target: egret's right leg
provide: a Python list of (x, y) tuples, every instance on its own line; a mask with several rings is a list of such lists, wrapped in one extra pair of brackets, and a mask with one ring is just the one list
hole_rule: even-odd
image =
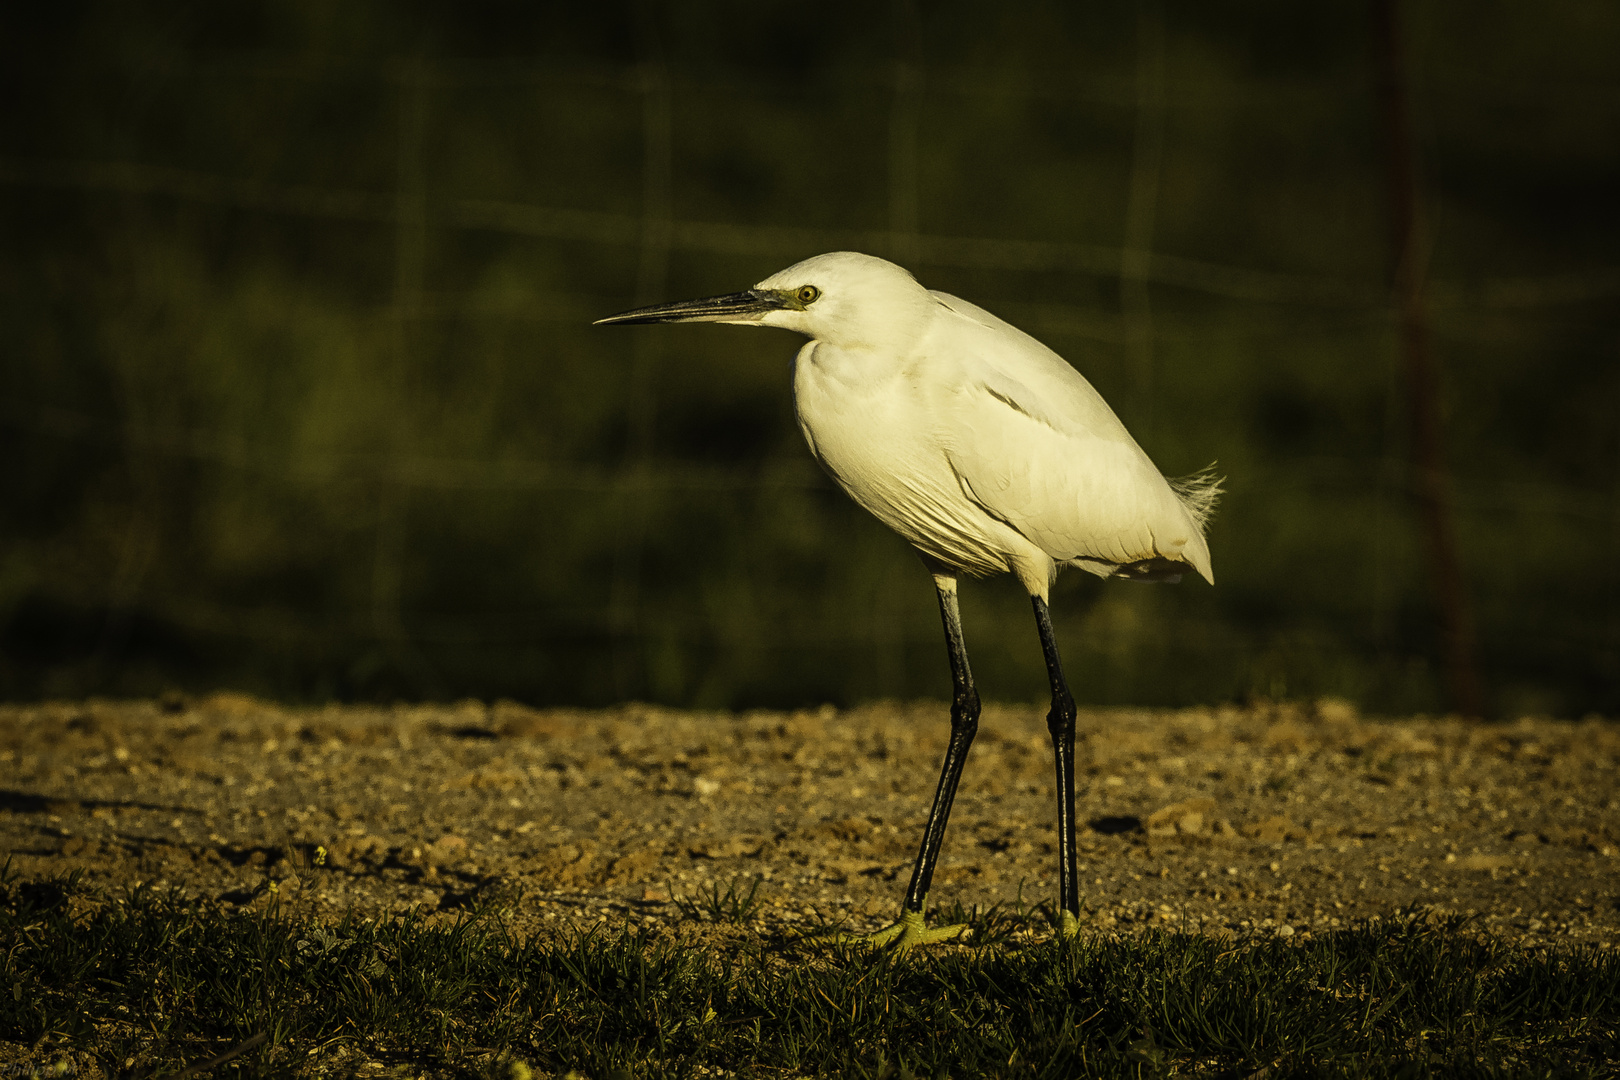
[(930, 929), (925, 926), (924, 910), (930, 884), (963, 767), (978, 726), (980, 700), (973, 682), (962, 633), (955, 576), (935, 574), (934, 578), (943, 622), (953, 683), (951, 714), (951, 733), (936, 792), (899, 921), (871, 935), (852, 938), (861, 942), (907, 949), (914, 945), (956, 938), (968, 929), (965, 923)]

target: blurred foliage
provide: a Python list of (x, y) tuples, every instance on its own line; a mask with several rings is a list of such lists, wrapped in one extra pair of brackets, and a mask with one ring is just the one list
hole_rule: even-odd
[[(234, 686), (284, 698), (515, 697), (535, 702), (655, 701), (740, 706), (944, 694), (947, 682), (932, 591), (907, 547), (842, 497), (809, 461), (791, 415), (791, 336), (706, 327), (593, 330), (590, 319), (636, 303), (736, 290), (819, 250), (856, 246), (905, 261), (923, 281), (986, 306), (1049, 342), (1092, 380), (1168, 474), (1219, 461), (1231, 489), (1211, 533), (1218, 588), (1141, 586), (1066, 576), (1053, 604), (1076, 691), (1085, 701), (1163, 703), (1335, 693), (1385, 711), (1440, 708), (1433, 607), (1411, 506), (1389, 291), (1385, 164), (1365, 3), (778, 5), (281, 3), (11, 5), (0, 22), (0, 307), (7, 332), (0, 350), (0, 693), (16, 697)], [(1600, 0), (1515, 4), (1429, 0), (1408, 12), (1428, 202), (1434, 336), (1446, 371), (1449, 451), (1486, 678), (1498, 711), (1620, 712), (1620, 275), (1619, 8)], [(1005, 580), (967, 587), (963, 611), (980, 683), (993, 698), (1038, 698), (1045, 681), (1025, 599)], [(1125, 245), (1155, 251), (1146, 286), (1121, 278)]]

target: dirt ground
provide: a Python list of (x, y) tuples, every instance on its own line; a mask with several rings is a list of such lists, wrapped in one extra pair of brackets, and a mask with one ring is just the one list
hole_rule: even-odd
[[(0, 850), (25, 877), (81, 870), (110, 896), (141, 882), (252, 909), (274, 903), (321, 915), (413, 909), (448, 918), (474, 908), (497, 911), (524, 934), (615, 920), (672, 922), (684, 918), (680, 899), (762, 877), (758, 927), (769, 933), (835, 919), (866, 929), (893, 919), (906, 883), (949, 727), (943, 704), (879, 704), (843, 712), (700, 714), (633, 705), (611, 711), (533, 710), (509, 702), (433, 707), (290, 709), (225, 693), (201, 701), (56, 703), (0, 707)], [(1333, 702), (1234, 709), (1085, 711), (1080, 718), (1081, 881), (1094, 930), (1159, 927), (1217, 934), (1308, 934), (1413, 908), (1473, 916), (1477, 927), (1532, 944), (1585, 943), (1608, 949), (1620, 940), (1620, 723), (1531, 720), (1487, 726), (1446, 719), (1372, 720)], [(970, 758), (933, 889), (933, 904), (1032, 904), (1052, 898), (1056, 865), (1051, 751), (1039, 708), (988, 705)]]

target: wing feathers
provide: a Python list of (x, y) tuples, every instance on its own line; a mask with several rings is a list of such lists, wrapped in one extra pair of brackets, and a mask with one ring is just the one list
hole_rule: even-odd
[(1010, 526), (1057, 561), (1108, 574), (1154, 578), (1170, 576), (1189, 566), (1208, 578), (1212, 575), (1202, 530), (1220, 493), (1220, 481), (1208, 470), (1172, 482), (1163, 477), (1110, 412), (1102, 431), (1051, 423), (1034, 394), (1010, 379), (999, 378), (966, 388), (957, 403), (961, 423), (947, 453), (965, 495), (987, 513)]

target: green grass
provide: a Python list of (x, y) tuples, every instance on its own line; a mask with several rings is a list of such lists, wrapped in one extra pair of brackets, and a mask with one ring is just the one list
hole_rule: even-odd
[(713, 882), (706, 888), (700, 887), (694, 897), (674, 896), (674, 902), (681, 913), (690, 919), (742, 925), (755, 915), (758, 907), (758, 890), (763, 881), (762, 877), (755, 876), (750, 879), (745, 893), (741, 878), (733, 879), (722, 892), (718, 882)]
[(212, 1070), (213, 1076), (348, 1071), (364, 1060), (409, 1066), (409, 1075), (522, 1076), (525, 1068), (601, 1078), (710, 1075), (968, 1076), (1264, 1076), (1613, 1075), (1620, 1066), (1620, 960), (1595, 950), (1521, 951), (1450, 925), (1388, 919), (1300, 942), (1230, 942), (1166, 933), (876, 956), (763, 934), (698, 945), (707, 922), (663, 933), (625, 928), (519, 942), (491, 915), (436, 925), (412, 918), (322, 923), (279, 913), (235, 914), (142, 889), (110, 902), (90, 896), (75, 879), (0, 882), (0, 1039), (31, 1046), (34, 1061), (69, 1050), (97, 1059), (110, 1076), (170, 1076), (263, 1033), (265, 1042)]

